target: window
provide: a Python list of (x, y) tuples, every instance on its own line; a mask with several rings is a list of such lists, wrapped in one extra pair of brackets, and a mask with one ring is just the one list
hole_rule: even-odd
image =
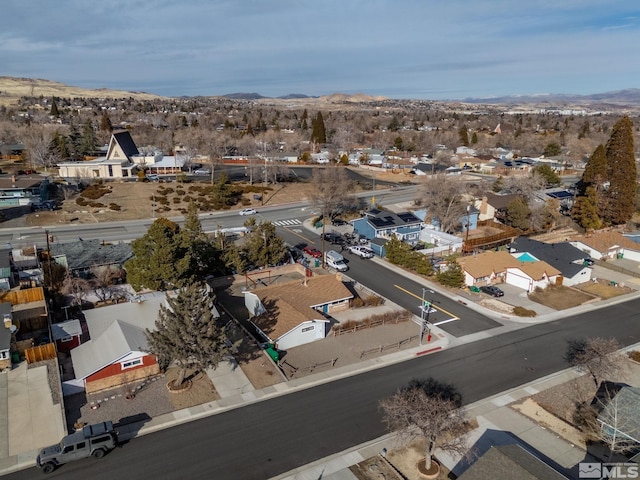
[(109, 177), (113, 177), (113, 167), (112, 165), (108, 165), (108, 175)]
[(138, 358), (136, 359), (124, 362), (121, 362), (121, 368), (124, 369), (130, 368), (144, 364), (143, 363), (142, 358)]
[(69, 336), (63, 338), (62, 339), (61, 337), (60, 342), (69, 342), (73, 340), (73, 337)]
[(73, 451), (74, 449), (74, 445), (70, 445), (65, 447), (62, 453), (68, 453)]
[(301, 332), (303, 333), (308, 331), (312, 331), (314, 330), (314, 326), (309, 326), (311, 327), (306, 327), (302, 328)]
[(0, 359), (7, 359), (8, 357), (8, 351), (4, 350), (6, 351), (1, 351), (0, 354)]
[(83, 442), (76, 444), (76, 449), (82, 449), (86, 447), (86, 442)]
[(107, 442), (111, 440), (111, 437), (108, 435), (104, 435), (106, 436), (102, 436), (91, 439), (91, 443), (94, 444), (100, 443)]

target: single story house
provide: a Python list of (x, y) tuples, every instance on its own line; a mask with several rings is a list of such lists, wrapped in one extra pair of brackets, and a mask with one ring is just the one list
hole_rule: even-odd
[(335, 275), (321, 275), (257, 289), (252, 292), (245, 292), (245, 304), (252, 316), (251, 321), (267, 342), (272, 343), (280, 350), (284, 350), (325, 338), (330, 328), (330, 321), (327, 317), (333, 312), (346, 310), (354, 296), (344, 283), (341, 274)]
[(574, 238), (571, 242), (572, 245), (585, 252), (586, 256), (596, 259), (612, 259), (618, 257), (629, 259), (635, 261), (640, 261), (640, 245), (616, 231), (598, 231), (591, 234), (584, 235)]
[(488, 480), (512, 478), (532, 480), (567, 480), (569, 479), (517, 444), (498, 446), (494, 445), (459, 476), (457, 480)]
[(46, 195), (48, 191), (48, 180), (39, 176), (0, 175), (0, 207), (22, 206), (26, 206), (46, 200)]
[(80, 321), (76, 319), (72, 319), (57, 323), (53, 323), (51, 326), (52, 338), (56, 345), (58, 352), (69, 353), (71, 349), (75, 348), (81, 344), (82, 329)]
[(551, 244), (520, 236), (509, 246), (509, 250), (514, 257), (523, 262), (528, 262), (543, 261), (560, 271), (562, 284), (569, 286), (587, 282), (591, 280), (592, 269), (584, 263), (585, 257), (585, 253), (568, 242), (563, 242)]
[(390, 239), (393, 235), (410, 244), (415, 244), (419, 241), (420, 233), (423, 223), (417, 216), (410, 212), (404, 212), (396, 213), (385, 210), (372, 209), (365, 213), (363, 217), (352, 221), (354, 228), (354, 232), (370, 240), (378, 238)]
[(75, 375), (75, 379), (63, 383), (64, 394), (75, 393), (83, 389), (88, 393), (92, 393), (109, 388), (120, 386), (132, 381), (157, 374), (160, 370), (155, 356), (147, 352), (148, 347), (146, 329), (153, 330), (161, 307), (167, 301), (164, 293), (156, 293), (137, 297), (138, 301), (108, 306), (85, 311), (85, 317), (91, 339), (70, 351)]
[(131, 245), (128, 243), (121, 242), (113, 244), (103, 244), (100, 240), (96, 239), (87, 240), (79, 239), (78, 241), (62, 243), (51, 243), (50, 246), (52, 257), (57, 263), (66, 267), (73, 276), (84, 276), (88, 274), (93, 267), (108, 266), (119, 268), (123, 266), (125, 262), (133, 256)]
[(517, 267), (521, 263), (506, 251), (488, 251), (482, 253), (458, 258), (457, 261), (460, 265), (464, 274), (465, 282), (465, 286), (480, 286), (504, 282), (506, 278), (506, 269), (508, 266)]
[(11, 253), (10, 249), (2, 249), (0, 252), (0, 291), (4, 291), (9, 290), (14, 286), (14, 278), (11, 267)]
[(457, 260), (463, 270), (466, 286), (480, 286), (503, 282), (523, 289), (531, 293), (537, 287), (544, 288), (551, 284), (557, 284), (560, 271), (543, 261), (525, 262), (521, 261), (506, 251), (489, 251), (475, 255), (462, 257)]

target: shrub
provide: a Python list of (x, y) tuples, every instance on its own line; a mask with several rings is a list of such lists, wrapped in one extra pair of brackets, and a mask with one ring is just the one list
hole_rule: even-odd
[(173, 201), (174, 204), (178, 204), (182, 201), (180, 197), (173, 197), (172, 201)]
[(83, 192), (79, 195), (87, 199), (95, 200), (101, 197), (106, 194), (111, 192), (111, 188), (107, 186), (100, 184), (94, 184), (89, 186), (85, 190), (81, 191)]
[(630, 352), (629, 353), (629, 358), (634, 361), (639, 362), (640, 362), (640, 351), (635, 350)]
[(90, 202), (89, 205), (90, 206), (93, 208), (104, 208), (106, 205), (100, 202)]
[(521, 306), (518, 306), (513, 308), (513, 314), (520, 317), (534, 317), (537, 315), (535, 311), (527, 309)]
[(110, 203), (109, 208), (114, 211), (119, 211), (121, 210), (121, 206), (115, 203)]
[(76, 203), (80, 206), (87, 206), (88, 204), (87, 200), (86, 199), (82, 197), (78, 197), (77, 199), (76, 197)]

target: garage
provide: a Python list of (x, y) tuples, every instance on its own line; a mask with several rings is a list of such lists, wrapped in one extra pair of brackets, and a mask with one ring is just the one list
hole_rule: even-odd
[(533, 290), (533, 280), (528, 276), (518, 269), (512, 268), (508, 268), (506, 275), (505, 282), (509, 284), (525, 290), (529, 292)]

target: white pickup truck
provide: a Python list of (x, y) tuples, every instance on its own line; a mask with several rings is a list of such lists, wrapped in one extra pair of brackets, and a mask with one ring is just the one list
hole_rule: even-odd
[(349, 252), (362, 258), (371, 258), (374, 256), (374, 252), (370, 248), (363, 246), (351, 246), (349, 247), (348, 248)]

